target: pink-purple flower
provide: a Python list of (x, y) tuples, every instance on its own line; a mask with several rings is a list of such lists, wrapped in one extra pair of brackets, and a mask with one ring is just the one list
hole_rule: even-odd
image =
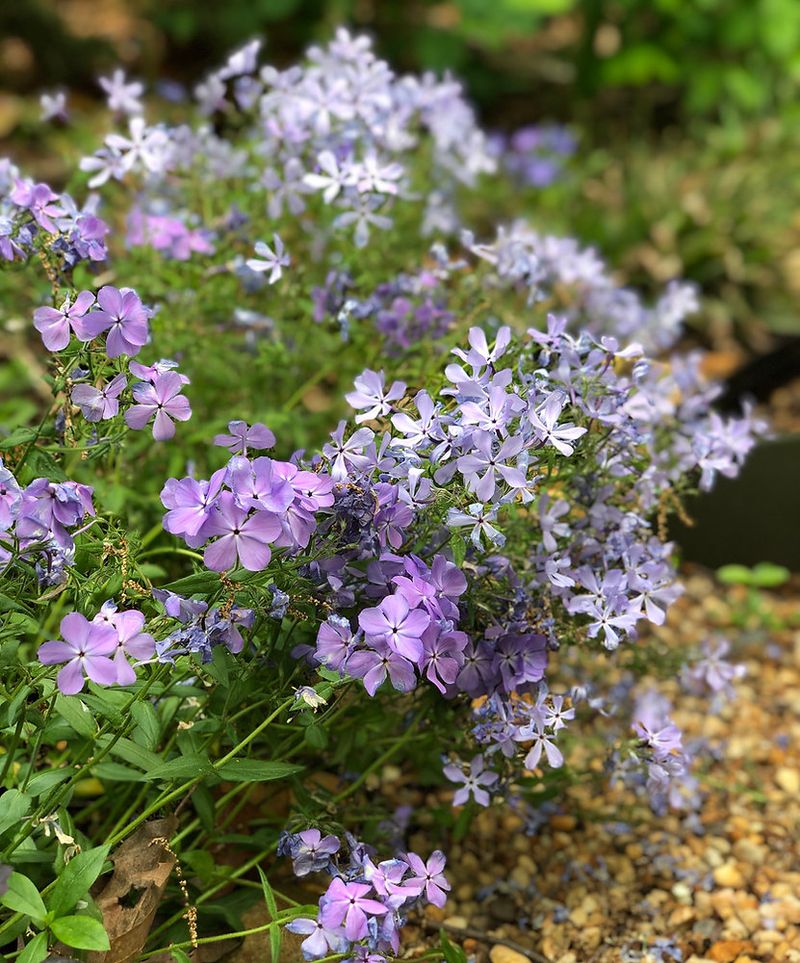
[(226, 491), (220, 494), (214, 511), (203, 527), (203, 535), (217, 538), (206, 547), (204, 555), (205, 566), (214, 571), (224, 571), (233, 567), (237, 561), (245, 568), (251, 571), (260, 571), (268, 566), (271, 556), (269, 545), (281, 534), (281, 522), (275, 514), (259, 511), (252, 515), (238, 505), (233, 494)]
[(407, 600), (398, 593), (382, 600), (377, 607), (363, 610), (359, 615), (359, 624), (370, 640), (383, 639), (393, 651), (415, 662), (419, 660), (423, 653), (422, 636), (430, 623), (430, 616), (423, 609), (411, 609)]
[(334, 927), (344, 925), (345, 936), (352, 941), (361, 939), (367, 935), (368, 916), (380, 916), (388, 913), (388, 908), (378, 901), (367, 896), (373, 890), (370, 885), (353, 882), (348, 883), (340, 878), (334, 878), (323, 898), (320, 920), (325, 927)]
[(63, 640), (53, 640), (43, 643), (38, 650), (39, 661), (46, 666), (65, 663), (57, 676), (57, 684), (62, 694), (71, 695), (81, 691), (87, 678), (100, 685), (113, 685), (118, 679), (118, 666), (113, 660), (119, 644), (118, 634), (112, 625), (89, 622), (81, 613), (73, 612), (61, 619), (60, 628)]
[(127, 288), (118, 289), (107, 284), (98, 291), (97, 300), (100, 310), (92, 315), (92, 321), (98, 328), (98, 332), (108, 330), (106, 349), (109, 357), (114, 358), (122, 355), (135, 356), (147, 342), (149, 336), (148, 323), (149, 313), (134, 290)]

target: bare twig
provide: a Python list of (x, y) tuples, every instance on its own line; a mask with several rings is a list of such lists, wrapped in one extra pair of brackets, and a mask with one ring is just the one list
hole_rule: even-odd
[(488, 946), (501, 944), (525, 956), (534, 963), (554, 963), (550, 959), (537, 951), (523, 946), (504, 937), (496, 936), (471, 927), (461, 927), (443, 923), (436, 923), (423, 919), (423, 926), (428, 929), (437, 931), (441, 929), (453, 935), (474, 939)]

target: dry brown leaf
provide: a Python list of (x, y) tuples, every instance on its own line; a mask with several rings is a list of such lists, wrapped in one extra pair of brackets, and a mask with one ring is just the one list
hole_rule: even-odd
[(158, 840), (169, 839), (178, 825), (174, 815), (166, 818), (145, 823), (111, 855), (114, 871), (108, 884), (96, 898), (110, 942), (109, 951), (88, 953), (87, 963), (126, 963), (136, 957), (144, 945), (168, 880), (176, 860)]

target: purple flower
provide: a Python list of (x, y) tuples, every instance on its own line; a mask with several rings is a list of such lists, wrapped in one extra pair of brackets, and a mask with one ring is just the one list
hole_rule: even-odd
[(71, 695), (82, 690), (86, 677), (101, 685), (112, 685), (117, 681), (118, 669), (112, 658), (118, 647), (118, 635), (112, 626), (92, 623), (79, 613), (74, 612), (65, 616), (59, 624), (63, 641), (48, 641), (39, 646), (38, 657), (41, 663), (47, 665), (66, 663), (57, 675), (57, 684), (62, 694)]
[(562, 455), (569, 456), (573, 454), (574, 448), (571, 443), (586, 433), (587, 429), (570, 423), (558, 426), (557, 422), (564, 404), (564, 395), (559, 392), (554, 392), (538, 409), (530, 408), (528, 412), (528, 418), (542, 444), (549, 444), (556, 448)]
[(268, 545), (276, 539), (282, 530), (278, 516), (265, 512), (259, 512), (248, 517), (248, 511), (239, 507), (233, 494), (226, 491), (219, 496), (215, 510), (203, 527), (203, 536), (221, 536), (205, 548), (204, 558), (205, 566), (213, 571), (224, 571), (233, 567), (237, 561), (245, 568), (251, 571), (262, 571), (269, 563), (271, 555)]
[(135, 609), (117, 613), (115, 605), (107, 603), (93, 620), (93, 624), (110, 625), (116, 632), (118, 644), (114, 657), (117, 674), (116, 682), (120, 685), (132, 685), (136, 680), (136, 673), (128, 661), (129, 658), (139, 663), (149, 660), (154, 656), (156, 646), (153, 636), (142, 631), (146, 620), (143, 614)]
[(355, 882), (347, 883), (339, 878), (334, 878), (322, 900), (321, 921), (325, 927), (335, 927), (343, 924), (346, 937), (351, 941), (360, 940), (367, 935), (367, 917), (382, 915), (388, 913), (388, 908), (376, 900), (367, 898), (367, 894), (373, 889), (370, 885)]
[(79, 384), (74, 387), (71, 394), (71, 401), (80, 408), (85, 419), (90, 422), (97, 422), (115, 417), (119, 412), (119, 396), (127, 385), (127, 377), (121, 373), (113, 378), (108, 384), (100, 388), (87, 384)]
[(406, 387), (405, 383), (398, 381), (393, 382), (387, 392), (385, 388), (385, 376), (383, 371), (376, 372), (366, 368), (355, 380), (354, 385), (356, 390), (345, 395), (349, 404), (355, 409), (368, 409), (356, 416), (355, 420), (357, 424), (387, 416), (393, 409), (392, 403), (403, 397)]
[(363, 610), (359, 615), (359, 624), (370, 641), (377, 639), (384, 639), (392, 650), (414, 662), (419, 662), (423, 653), (422, 636), (430, 623), (430, 616), (422, 609), (411, 609), (406, 599), (400, 593), (384, 598), (377, 607)]
[(92, 321), (97, 328), (97, 332), (108, 330), (106, 345), (108, 356), (114, 358), (122, 355), (135, 356), (148, 339), (148, 312), (135, 292), (128, 288), (118, 289), (107, 284), (98, 291), (97, 300), (101, 310), (92, 314)]
[(417, 854), (410, 852), (404, 856), (414, 876), (407, 879), (407, 884), (417, 884), (424, 889), (427, 900), (431, 903), (440, 908), (444, 906), (447, 899), (446, 892), (450, 890), (450, 885), (443, 873), (446, 862), (446, 856), (440, 851), (436, 849), (425, 863)]
[(9, 200), (15, 205), (28, 209), (36, 222), (45, 230), (52, 234), (58, 233), (58, 229), (51, 219), (53, 217), (59, 217), (64, 214), (63, 210), (55, 204), (60, 198), (44, 183), (33, 184), (29, 181), (17, 180), (14, 187), (9, 196)]
[(161, 493), (162, 504), (169, 510), (164, 517), (163, 526), (170, 534), (187, 536), (193, 539), (211, 515), (226, 475), (226, 469), (220, 469), (207, 481), (198, 481), (188, 477), (181, 480), (172, 478), (167, 480)]
[(19, 513), (22, 497), (22, 491), (11, 471), (4, 466), (0, 457), (0, 532), (6, 532)]
[(348, 620), (336, 615), (332, 615), (320, 625), (316, 642), (315, 658), (318, 663), (334, 670), (340, 670), (352, 652), (355, 645), (355, 640)]
[(336, 430), (331, 436), (331, 443), (325, 445), (322, 452), (331, 462), (331, 477), (338, 482), (345, 480), (353, 468), (357, 471), (365, 469), (369, 463), (368, 457), (363, 454), (363, 450), (374, 439), (374, 434), (371, 429), (364, 427), (357, 430), (345, 442), (344, 433), (347, 423), (343, 420), (339, 424)]
[(246, 422), (239, 420), (235, 420), (228, 423), (228, 434), (219, 434), (214, 437), (213, 442), (216, 446), (227, 447), (232, 454), (246, 455), (248, 449), (255, 449), (260, 450), (272, 448), (276, 441), (274, 434), (264, 425), (259, 423), (248, 426)]
[(422, 666), (426, 676), (444, 695), (447, 686), (454, 684), (464, 661), (463, 653), (468, 641), (467, 633), (455, 631), (443, 632), (432, 622), (423, 635), (424, 650)]
[(132, 392), (134, 399), (137, 403), (127, 410), (125, 414), (126, 425), (135, 430), (142, 430), (154, 415), (153, 436), (156, 441), (163, 441), (172, 438), (176, 432), (173, 420), (186, 421), (191, 417), (191, 409), (188, 399), (180, 393), (184, 385), (182, 377), (175, 372), (170, 371), (156, 377), (154, 383), (140, 382), (134, 385)]
[(484, 769), (484, 760), (482, 755), (476, 755), (471, 761), (469, 774), (465, 774), (458, 766), (451, 764), (444, 767), (443, 772), (449, 781), (464, 784), (455, 794), (453, 800), (453, 806), (466, 804), (471, 794), (480, 806), (488, 806), (490, 801), (490, 795), (485, 789), (498, 781), (498, 773)]
[(34, 327), (40, 332), (45, 347), (51, 351), (59, 351), (66, 347), (70, 339), (70, 330), (74, 331), (79, 340), (86, 342), (91, 340), (97, 332), (85, 315), (94, 302), (94, 295), (88, 291), (81, 291), (72, 303), (67, 297), (59, 309), (48, 306), (36, 309), (33, 316)]
[(312, 828), (299, 833), (293, 838), (291, 849), (294, 873), (298, 876), (303, 876), (324, 869), (330, 864), (331, 858), (340, 848), (340, 841), (336, 836), (330, 835), (322, 837), (320, 831)]
[(399, 691), (407, 692), (415, 687), (416, 681), (413, 664), (390, 648), (385, 641), (379, 639), (371, 643), (372, 649), (355, 651), (346, 662), (346, 672), (356, 678), (362, 678), (366, 689), (370, 696), (374, 696), (377, 690), (388, 676), (394, 688)]

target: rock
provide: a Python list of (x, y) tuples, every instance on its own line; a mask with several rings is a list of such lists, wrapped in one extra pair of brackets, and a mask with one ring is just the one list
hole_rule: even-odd
[(733, 862), (726, 862), (714, 870), (713, 876), (715, 881), (719, 886), (737, 889), (742, 888), (745, 884), (744, 878), (739, 870)]
[(466, 929), (468, 925), (468, 921), (464, 917), (458, 916), (447, 917), (443, 922), (444, 924), (451, 927), (461, 929)]
[(776, 772), (775, 777), (775, 781), (780, 788), (790, 795), (795, 796), (800, 796), (800, 770), (787, 767), (779, 767)]
[(717, 963), (733, 963), (740, 955), (753, 949), (753, 945), (750, 941), (734, 940), (725, 940), (714, 943), (708, 952), (709, 958)]
[(530, 958), (519, 952), (501, 944), (497, 944), (491, 948), (489, 956), (491, 963), (530, 963)]

